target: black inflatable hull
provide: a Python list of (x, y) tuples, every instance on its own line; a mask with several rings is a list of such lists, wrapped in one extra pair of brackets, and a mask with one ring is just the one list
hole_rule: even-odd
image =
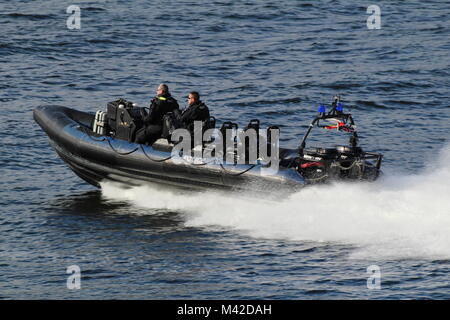
[(237, 191), (251, 191), (275, 194), (280, 192), (285, 193), (286, 191), (295, 192), (305, 185), (304, 179), (294, 170), (281, 167), (276, 174), (269, 175), (265, 174), (260, 165), (251, 165), (205, 164), (177, 163), (171, 159), (171, 147), (167, 145), (160, 145), (146, 146), (95, 134), (91, 131), (94, 114), (83, 112), (60, 106), (42, 106), (33, 111), (35, 120), (42, 128), (48, 136), (51, 144), (58, 154), (78, 176), (94, 186), (99, 187), (101, 182), (111, 181), (130, 186), (138, 186), (150, 183), (164, 184), (192, 189), (223, 189)]

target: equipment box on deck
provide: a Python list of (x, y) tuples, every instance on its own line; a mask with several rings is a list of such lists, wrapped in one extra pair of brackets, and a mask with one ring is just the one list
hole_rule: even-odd
[(127, 101), (123, 99), (119, 99), (119, 100), (111, 102), (107, 104), (108, 122), (113, 134), (116, 139), (126, 140), (132, 142), (134, 141), (136, 131), (143, 126), (143, 119), (144, 113), (143, 108), (134, 107), (132, 103)]

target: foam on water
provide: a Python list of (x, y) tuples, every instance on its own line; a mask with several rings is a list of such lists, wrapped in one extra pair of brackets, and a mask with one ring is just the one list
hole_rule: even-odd
[(180, 212), (186, 216), (185, 225), (213, 229), (219, 227), (241, 232), (253, 237), (297, 241), (311, 241), (349, 244), (355, 247), (349, 257), (361, 259), (388, 258), (396, 259), (415, 258), (445, 259), (450, 257), (450, 146), (446, 146), (441, 152), (438, 160), (422, 172), (414, 175), (402, 176), (390, 173), (374, 183), (338, 183), (330, 185), (308, 187), (282, 201), (274, 202), (258, 199), (238, 198), (213, 192), (195, 193), (182, 193), (172, 190), (162, 190), (156, 187), (140, 187), (124, 190), (107, 183), (102, 186), (104, 197), (129, 201), (134, 205), (151, 209), (163, 209)]

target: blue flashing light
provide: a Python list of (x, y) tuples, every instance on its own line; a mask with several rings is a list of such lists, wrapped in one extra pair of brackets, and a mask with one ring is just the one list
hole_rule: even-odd
[(336, 111), (342, 112), (343, 111), (343, 107), (342, 103), (338, 102), (336, 105)]
[(326, 111), (325, 106), (321, 104), (318, 106), (318, 112), (321, 113), (325, 113)]

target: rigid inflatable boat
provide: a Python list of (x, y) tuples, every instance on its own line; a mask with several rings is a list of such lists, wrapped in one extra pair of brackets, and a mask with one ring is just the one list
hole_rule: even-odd
[[(101, 124), (96, 113), (84, 112), (61, 106), (44, 106), (36, 108), (33, 112), (35, 120), (49, 137), (50, 143), (57, 153), (80, 178), (99, 188), (101, 182), (110, 181), (129, 186), (137, 186), (153, 183), (177, 186), (192, 189), (223, 189), (237, 191), (252, 191), (262, 193), (294, 192), (310, 184), (322, 183), (333, 180), (374, 180), (379, 177), (382, 155), (377, 153), (365, 152), (357, 146), (358, 138), (351, 113), (343, 113), (341, 103), (337, 100), (331, 105), (331, 109), (327, 114), (323, 105), (319, 106), (319, 113), (311, 123), (298, 149), (278, 149), (279, 165), (276, 171), (267, 170), (268, 164), (261, 159), (251, 163), (245, 163), (218, 161), (224, 159), (222, 154), (215, 155), (216, 159), (207, 159), (193, 160), (192, 154), (184, 155), (191, 160), (181, 162), (173, 157), (174, 144), (164, 139), (157, 140), (153, 145), (137, 144), (128, 139), (128, 133), (119, 135), (118, 123), (130, 128), (137, 123), (141, 112), (133, 111), (133, 105), (120, 105), (120, 99), (118, 108), (113, 110), (115, 115), (111, 116), (108, 103), (108, 113), (104, 114)], [(351, 135), (349, 145), (329, 148), (306, 147), (306, 141), (312, 129), (316, 127), (345, 132)], [(124, 122), (124, 112), (131, 118)], [(98, 131), (101, 126), (108, 127), (104, 130)]]

